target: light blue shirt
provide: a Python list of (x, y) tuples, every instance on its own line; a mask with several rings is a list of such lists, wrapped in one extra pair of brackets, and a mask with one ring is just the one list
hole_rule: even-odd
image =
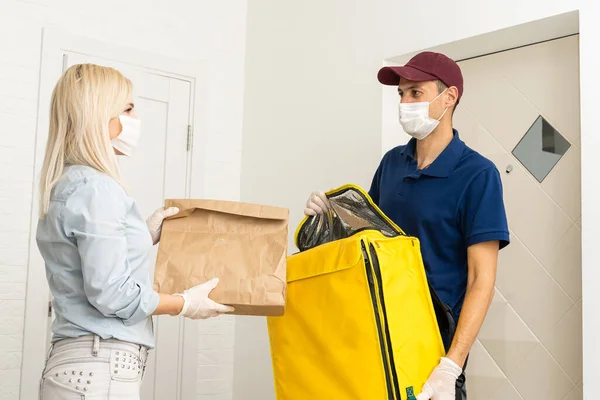
[(146, 224), (134, 201), (117, 182), (105, 174), (87, 166), (69, 166), (53, 190), (48, 214), (39, 220), (36, 237), (38, 247), (45, 261), (47, 279), (54, 299), (53, 304), (56, 317), (52, 325), (53, 341), (95, 333), (103, 339), (113, 338), (154, 348), (154, 335), (151, 315), (158, 305), (159, 297), (153, 289), (147, 257), (153, 244)]

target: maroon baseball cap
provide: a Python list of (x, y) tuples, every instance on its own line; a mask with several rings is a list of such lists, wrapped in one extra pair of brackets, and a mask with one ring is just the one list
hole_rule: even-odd
[(458, 100), (462, 97), (463, 91), (463, 77), (460, 68), (457, 63), (443, 54), (432, 52), (422, 52), (413, 57), (405, 66), (390, 66), (381, 68), (378, 73), (378, 78), (379, 82), (385, 85), (389, 85), (398, 86), (401, 77), (407, 80), (419, 82), (425, 81), (440, 80), (448, 87), (455, 86), (458, 90)]

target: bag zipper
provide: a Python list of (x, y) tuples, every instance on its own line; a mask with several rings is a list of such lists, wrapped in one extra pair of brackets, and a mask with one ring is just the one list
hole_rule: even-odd
[(394, 359), (390, 333), (384, 297), (383, 284), (382, 276), (378, 256), (372, 243), (369, 243), (369, 248), (372, 261), (372, 264), (379, 292), (379, 300), (381, 307), (383, 319), (384, 330), (388, 353), (388, 357), (391, 369), (393, 383), (396, 395), (398, 399), (401, 399), (401, 393)]
[[(369, 258), (365, 244), (363, 240), (361, 240), (361, 248), (366, 271), (367, 279), (373, 308), (374, 308), (375, 319), (379, 340), (381, 353), (384, 366), (384, 370), (388, 397), (387, 395), (388, 400), (396, 400), (392, 384), (392, 380), (390, 376), (390, 368), (388, 362), (388, 356), (384, 340), (384, 336), (379, 309), (375, 284), (370, 258)], [(396, 398), (400, 400), (400, 397)]]

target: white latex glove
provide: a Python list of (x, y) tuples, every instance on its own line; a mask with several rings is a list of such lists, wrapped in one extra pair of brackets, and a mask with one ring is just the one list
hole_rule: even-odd
[(209, 293), (216, 287), (219, 281), (218, 277), (214, 279), (193, 287), (177, 295), (183, 297), (184, 301), (184, 305), (179, 315), (192, 319), (204, 319), (217, 316), (223, 313), (226, 313), (234, 311), (233, 307), (228, 306), (217, 303), (208, 297)]
[(448, 358), (442, 356), (440, 363), (432, 372), (429, 378), (424, 385), (421, 393), (417, 396), (417, 400), (455, 400), (455, 391), (456, 381), (462, 372), (462, 370), (458, 365)]
[(159, 242), (161, 234), (163, 221), (166, 218), (177, 214), (180, 210), (176, 207), (171, 207), (165, 210), (163, 206), (154, 212), (147, 220), (147, 226), (152, 238), (153, 244), (155, 245)]
[(306, 204), (306, 207), (304, 211), (305, 215), (309, 216), (313, 216), (319, 214), (323, 214), (329, 211), (331, 207), (328, 199), (323, 191), (314, 191), (310, 196)]

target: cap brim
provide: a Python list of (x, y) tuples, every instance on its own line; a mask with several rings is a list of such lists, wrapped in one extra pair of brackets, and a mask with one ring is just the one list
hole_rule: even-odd
[(380, 69), (377, 76), (380, 84), (398, 86), (400, 82), (401, 77), (407, 80), (418, 82), (436, 80), (439, 78), (423, 72), (415, 68), (408, 66), (398, 66), (396, 67), (384, 67)]

